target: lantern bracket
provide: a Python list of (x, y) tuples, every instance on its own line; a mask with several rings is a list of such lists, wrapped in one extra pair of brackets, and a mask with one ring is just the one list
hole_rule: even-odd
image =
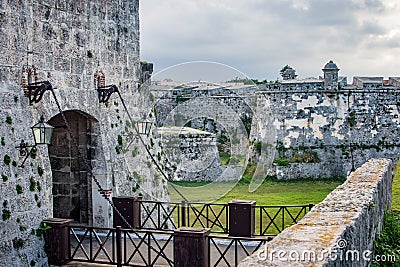
[(25, 156), (24, 160), (22, 162), (19, 166), (19, 167), (24, 168), (24, 164), (29, 157), (34, 157), (36, 154), (37, 149), (36, 144), (32, 145), (27, 144), (24, 140), (23, 141), (22, 139), (20, 144), (21, 145), (14, 147), (19, 149), (19, 152), (20, 156)]
[(38, 82), (31, 83), (27, 85), (28, 92), (27, 96), (29, 97), (29, 105), (32, 105), (32, 103), (39, 103), (42, 98), (45, 92), (45, 91), (54, 89), (49, 81), (40, 81)]
[(111, 96), (114, 92), (118, 92), (118, 87), (115, 85), (108, 85), (104, 86), (99, 86), (97, 89), (99, 101), (99, 103), (104, 103), (108, 101)]

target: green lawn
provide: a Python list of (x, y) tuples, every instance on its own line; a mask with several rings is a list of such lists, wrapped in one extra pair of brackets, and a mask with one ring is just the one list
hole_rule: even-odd
[[(248, 191), (249, 185), (246, 183), (238, 183), (235, 185), (231, 183), (197, 183), (179, 182), (175, 183), (179, 191), (183, 193), (186, 198), (192, 202), (207, 202), (226, 203), (233, 199), (250, 200), (256, 200), (258, 205), (290, 205), (315, 204), (320, 202), (334, 189), (344, 181), (342, 180), (308, 180), (286, 181), (279, 181), (267, 180), (255, 191), (251, 193)], [(171, 201), (178, 202), (182, 200), (180, 196), (169, 186)]]
[(400, 210), (400, 159), (399, 161), (396, 165), (394, 171), (394, 178), (392, 188), (392, 209), (395, 210)]
[[(304, 180), (286, 181), (266, 180), (255, 192), (249, 193), (248, 187), (248, 183), (244, 182), (240, 182), (236, 184), (224, 182), (225, 183), (202, 183), (176, 182), (175, 184), (179, 191), (183, 193), (188, 200), (194, 202), (205, 202), (226, 203), (233, 199), (256, 200), (258, 205), (286, 205), (309, 204), (309, 203), (316, 204), (320, 202), (334, 189), (344, 181), (337, 179), (326, 179), (324, 180)], [(394, 170), (394, 177), (392, 191), (392, 210), (400, 210), (400, 159)], [(171, 201), (175, 202), (179, 202), (183, 199), (172, 189), (170, 184), (169, 189)]]
[[(316, 204), (320, 202), (334, 189), (344, 181), (342, 180), (308, 180), (286, 181), (266, 180), (255, 192), (249, 193), (249, 183), (243, 182), (235, 183), (199, 183), (175, 182), (174, 184), (183, 195), (191, 202), (202, 202), (227, 203), (233, 199), (248, 200), (255, 200), (258, 206), (276, 206), (299, 205)], [(255, 216), (255, 233), (260, 235), (260, 231), (269, 234), (276, 234), (280, 231), (277, 228), (282, 229), (289, 226), (294, 223), (288, 214), (289, 211), (294, 217), (300, 213), (298, 220), (304, 216), (305, 211), (297, 207), (292, 207), (282, 211), (280, 208), (268, 208), (266, 211), (272, 217), (269, 217), (264, 213), (260, 214), (260, 210), (257, 210)], [(203, 227), (207, 221), (202, 217), (203, 226), (197, 220), (193, 211), (189, 209), (189, 214), (190, 222), (196, 222), (190, 227)], [(181, 202), (182, 198), (172, 189), (170, 184), (169, 189), (171, 202)], [(218, 216), (223, 206), (219, 206), (212, 205), (213, 212), (208, 212), (212, 222), (217, 214)], [(219, 222), (226, 226), (226, 217), (223, 215), (219, 217)], [(276, 225), (270, 225), (270, 218), (277, 217), (275, 221)], [(194, 205), (198, 210), (202, 210), (202, 205)], [(286, 213), (284, 223), (282, 220), (283, 213)], [(259, 224), (261, 216), (263, 223), (262, 227)], [(177, 210), (173, 217), (178, 218)], [(201, 214), (205, 214), (204, 210)]]
[[(249, 193), (249, 182), (251, 178), (252, 167), (245, 173), (243, 181), (236, 183), (230, 183), (226, 182), (218, 183), (203, 183), (175, 182), (174, 185), (191, 202), (202, 202), (227, 203), (233, 199), (250, 200), (255, 200), (258, 205), (266, 205), (275, 206), (315, 204), (320, 202), (333, 190), (344, 181), (343, 179), (305, 180), (279, 181), (272, 179), (267, 179), (255, 192)], [(396, 210), (400, 210), (400, 160), (396, 166), (394, 172), (392, 209)], [(173, 190), (171, 184), (169, 186), (170, 197), (172, 202), (181, 202), (182, 198)], [(265, 232), (271, 234), (278, 234), (278, 229), (271, 227)], [(222, 206), (213, 206), (214, 211), (218, 214)], [(289, 208), (290, 212), (297, 214), (299, 208)], [(274, 215), (278, 210), (270, 209), (267, 211)], [(224, 216), (219, 217), (221, 223), (226, 224)], [(285, 228), (294, 222), (289, 221), (285, 221)], [(192, 222), (196, 217), (192, 214), (188, 214)], [(256, 223), (256, 233), (262, 230)], [(261, 215), (256, 214), (256, 222), (258, 222)], [(194, 227), (201, 227), (200, 223), (196, 223)], [(268, 224), (268, 219), (264, 219), (264, 224)], [(176, 211), (173, 215), (177, 217)], [(278, 221), (278, 225), (282, 222)]]

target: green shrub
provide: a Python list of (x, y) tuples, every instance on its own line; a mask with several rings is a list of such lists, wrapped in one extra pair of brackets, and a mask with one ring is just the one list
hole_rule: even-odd
[(317, 152), (313, 151), (314, 152), (308, 151), (306, 151), (302, 153), (297, 153), (291, 158), (287, 160), (291, 163), (315, 163), (320, 162)]
[(11, 215), (11, 212), (8, 210), (4, 208), (2, 211), (2, 220), (5, 221), (9, 219), (10, 219)]
[(261, 154), (262, 146), (262, 142), (260, 141), (256, 141), (254, 144), (254, 148), (257, 153), (257, 154)]
[(135, 146), (132, 150), (132, 157), (136, 157), (139, 153), (137, 146), (136, 148)]
[(219, 154), (220, 160), (220, 164), (223, 165), (223, 166), (228, 165), (230, 158), (231, 155), (228, 153), (220, 152)]
[(35, 233), (37, 237), (42, 237), (44, 233), (48, 231), (48, 230), (52, 228), (52, 227), (47, 225), (47, 224), (42, 222), (39, 227), (39, 228), (35, 230), (37, 231), (32, 231), (32, 233), (36, 232)]
[(6, 119), (6, 123), (8, 124), (12, 124), (12, 118), (9, 116), (7, 116)]
[(4, 157), (4, 161), (3, 159), (4, 163), (4, 164), (9, 165), (11, 161), (11, 160), (10, 156), (6, 154)]
[(121, 135), (118, 135), (117, 140), (119, 146), (122, 146), (123, 144), (123, 140)]
[(13, 247), (16, 249), (22, 248), (25, 243), (25, 242), (26, 241), (21, 238), (14, 238), (13, 241)]
[(38, 167), (37, 169), (39, 176), (42, 176), (44, 172), (43, 168), (39, 166)]
[(30, 191), (35, 191), (36, 187), (36, 182), (31, 176), (30, 181), (30, 186), (29, 187)]
[(395, 256), (396, 258), (396, 262), (390, 264), (389, 262), (374, 262), (372, 266), (400, 266), (398, 262), (400, 259), (400, 214), (395, 212), (386, 212), (384, 218), (382, 230), (378, 235), (377, 239), (374, 241), (375, 249), (374, 253), (381, 256), (384, 255), (388, 258)]
[(272, 162), (275, 163), (279, 166), (288, 166), (289, 162), (286, 158), (277, 158)]
[(16, 186), (16, 190), (17, 194), (22, 194), (23, 192), (22, 186), (18, 184)]
[(39, 192), (40, 192), (42, 188), (39, 181), (37, 181), (37, 188)]
[(35, 159), (37, 155), (37, 149), (36, 148), (32, 148), (30, 153), (30, 157), (33, 159)]

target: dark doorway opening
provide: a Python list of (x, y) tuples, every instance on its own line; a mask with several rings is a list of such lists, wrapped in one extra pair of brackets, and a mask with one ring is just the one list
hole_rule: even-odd
[[(78, 155), (78, 151), (75, 144), (71, 138), (61, 114), (55, 116), (47, 122), (55, 127), (52, 138), (51, 145), (49, 148), (49, 154), (52, 171), (53, 183), (52, 194), (53, 192), (53, 217), (58, 218), (66, 218), (73, 219), (74, 222), (92, 225), (92, 219), (93, 215), (92, 208), (92, 187), (91, 178), (88, 174), (88, 167), (91, 168), (91, 163), (95, 147), (93, 143), (93, 138), (95, 126), (98, 121), (86, 113), (79, 111), (65, 111), (64, 114), (71, 129), (72, 133), (78, 144), (81, 158)], [(85, 161), (90, 163), (86, 165)]]

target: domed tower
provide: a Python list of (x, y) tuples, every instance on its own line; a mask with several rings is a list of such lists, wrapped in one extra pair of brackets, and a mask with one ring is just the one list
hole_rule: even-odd
[(324, 73), (324, 87), (326, 88), (337, 89), (338, 87), (338, 74), (339, 70), (336, 64), (331, 60), (323, 67), (325, 68), (322, 69)]
[(289, 67), (284, 70), (282, 74), (283, 80), (288, 80), (295, 79), (297, 77), (296, 72), (294, 69), (289, 66)]

